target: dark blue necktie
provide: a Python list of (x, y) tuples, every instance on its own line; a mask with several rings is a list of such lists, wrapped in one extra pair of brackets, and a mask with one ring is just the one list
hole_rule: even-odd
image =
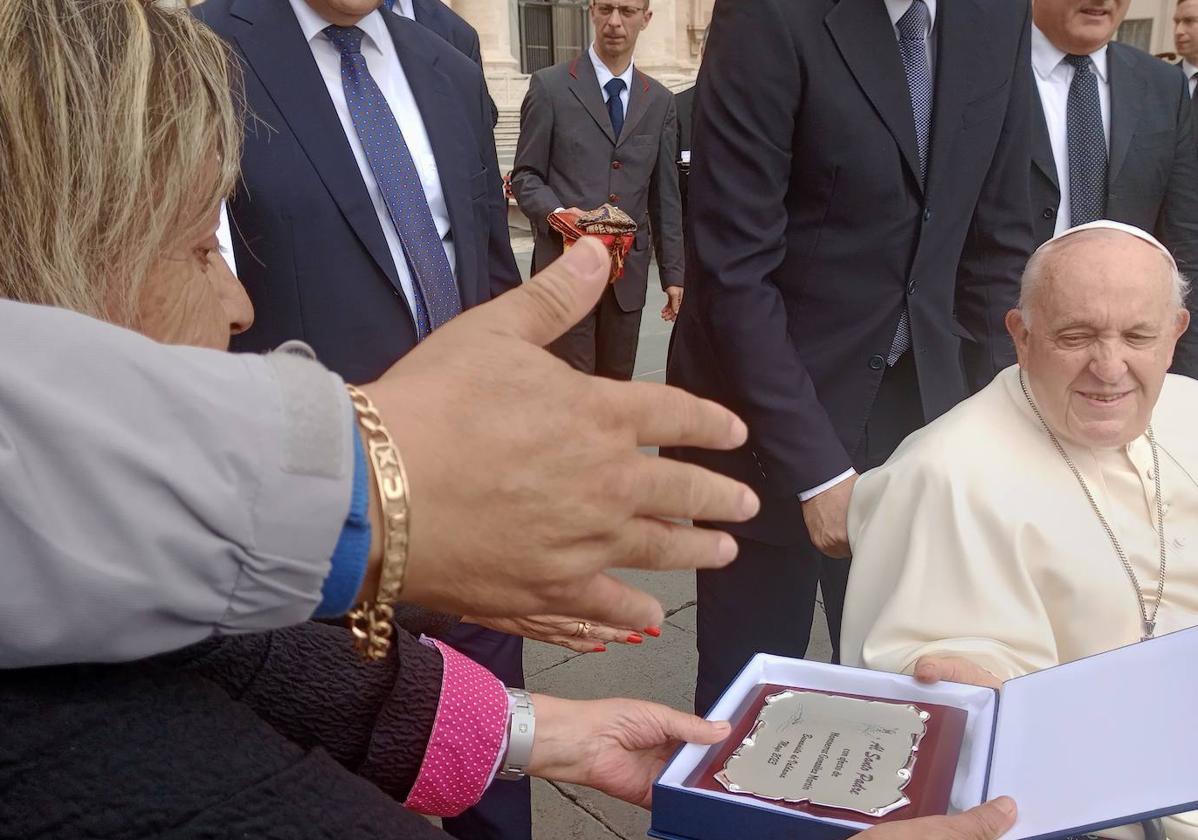
[(419, 338), (423, 338), (461, 312), (461, 299), (451, 267), (425, 195), (420, 176), (391, 108), (370, 73), (360, 49), (364, 32), (356, 27), (328, 26), (322, 31), (340, 52), (343, 89), (356, 131), (399, 238), (413, 278), (413, 309)]
[(613, 78), (604, 85), (604, 89), (608, 95), (607, 106), (615, 138), (619, 140), (625, 119), (624, 109), (620, 96), (626, 86), (624, 81), (619, 78)]
[(1094, 71), (1092, 59), (1087, 55), (1068, 55), (1065, 60), (1075, 68), (1067, 99), (1067, 144), (1068, 152), (1071, 225), (1075, 226), (1099, 220), (1105, 216), (1108, 163), (1107, 144), (1103, 122), (1097, 75)]

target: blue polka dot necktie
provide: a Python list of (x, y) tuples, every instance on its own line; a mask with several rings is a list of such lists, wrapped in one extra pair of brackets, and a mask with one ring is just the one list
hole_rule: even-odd
[(615, 138), (619, 140), (625, 120), (625, 115), (621, 95), (627, 85), (621, 78), (613, 78), (604, 85), (604, 90), (608, 93), (607, 107)]
[(1074, 227), (1101, 219), (1105, 216), (1108, 166), (1108, 152), (1098, 87), (1098, 78), (1089, 55), (1068, 55), (1065, 60), (1076, 69), (1068, 93), (1066, 114), (1071, 223)]
[(419, 173), (391, 108), (371, 74), (360, 48), (364, 32), (356, 27), (328, 26), (322, 31), (340, 52), (343, 89), (356, 131), (396, 231), (413, 278), (413, 310), (419, 340), (461, 312), (461, 298), (451, 267), (425, 195)]
[[(899, 39), (899, 48), (904, 68), (912, 107), (920, 166), (921, 183), (926, 186), (934, 92), (927, 42), (931, 23), (931, 16), (924, 0), (915, 0), (896, 23)], [(904, 307), (886, 360), (889, 367), (893, 367), (911, 346), (910, 320), (908, 310)]]

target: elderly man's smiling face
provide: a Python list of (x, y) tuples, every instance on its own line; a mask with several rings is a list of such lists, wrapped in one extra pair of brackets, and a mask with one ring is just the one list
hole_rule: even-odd
[(1016, 309), (1007, 315), (1007, 325), (1015, 342), (1018, 359), (1046, 422), (1059, 435), (1084, 446), (1111, 448), (1127, 444), (1145, 431), (1172, 359), (1176, 342), (1189, 324), (1189, 313), (1176, 305), (1172, 269), (1164, 255), (1150, 244), (1123, 232), (1102, 230), (1077, 233), (1055, 244), (1043, 257), (1038, 278), (1025, 291), (1026, 318)]

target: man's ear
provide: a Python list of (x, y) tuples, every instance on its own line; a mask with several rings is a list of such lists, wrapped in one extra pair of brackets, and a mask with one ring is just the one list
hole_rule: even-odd
[(1016, 308), (1008, 311), (1004, 320), (1005, 325), (1014, 343), (1019, 363), (1023, 366), (1026, 356), (1030, 333), (1024, 321), (1022, 311)]
[(1183, 307), (1179, 309), (1177, 316), (1177, 324), (1174, 337), (1176, 341), (1183, 335), (1189, 327), (1191, 320), (1191, 315), (1188, 309)]

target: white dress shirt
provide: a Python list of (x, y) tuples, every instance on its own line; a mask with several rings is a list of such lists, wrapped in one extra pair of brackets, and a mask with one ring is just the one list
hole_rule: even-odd
[(1188, 81), (1190, 95), (1193, 97), (1195, 88), (1198, 83), (1198, 78), (1195, 77), (1198, 72), (1198, 68), (1192, 64), (1187, 60), (1182, 60), (1181, 66)]
[(592, 43), (587, 52), (594, 67), (605, 105), (610, 98), (604, 87), (612, 78), (621, 78), (625, 85), (620, 97), (624, 112), (626, 117), (629, 101), (634, 72), (634, 66), (631, 60), (627, 69), (620, 76), (616, 77), (599, 57)]
[(220, 213), (217, 237), (220, 254), (233, 274), (237, 276), (237, 267), (233, 250), (231, 231), (228, 218), (226, 202), (222, 201), (220, 207)]
[(396, 0), (392, 10), (397, 14), (409, 19), (416, 20), (412, 0)]
[[(856, 470), (851, 468), (843, 473), (817, 486), (799, 493), (800, 501), (805, 502), (836, 486), (846, 480), (856, 475)], [(886, 9), (894, 29), (896, 41), (899, 37), (897, 25), (902, 16), (909, 10), (914, 0), (885, 0)], [(929, 66), (934, 72), (935, 62), (934, 40), (931, 36), (935, 29), (937, 5), (937, 0), (924, 0), (929, 12), (930, 26), (927, 41)]]
[[(380, 10), (375, 10), (356, 24), (365, 34), (360, 47), (371, 75), (382, 92), (395, 117), (421, 178), (422, 187), (451, 268), (455, 270), (456, 262), (448, 211), (431, 143), (418, 107)], [(321, 33), (328, 24), (303, 0), (289, 0), (308, 42), (352, 150), (360, 172), (372, 200), (408, 304), (414, 309), (413, 279), (397, 233), (349, 112), (342, 84), (340, 51)]]
[[(1059, 184), (1060, 202), (1056, 217), (1055, 233), (1059, 234), (1071, 227), (1070, 188), (1067, 125), (1067, 106), (1069, 90), (1075, 73), (1073, 66), (1066, 61), (1066, 53), (1051, 43), (1041, 31), (1033, 25), (1031, 49), (1036, 81), (1046, 121)], [(1109, 151), (1111, 119), (1110, 90), (1107, 45), (1090, 55), (1097, 76), (1104, 131)]]

